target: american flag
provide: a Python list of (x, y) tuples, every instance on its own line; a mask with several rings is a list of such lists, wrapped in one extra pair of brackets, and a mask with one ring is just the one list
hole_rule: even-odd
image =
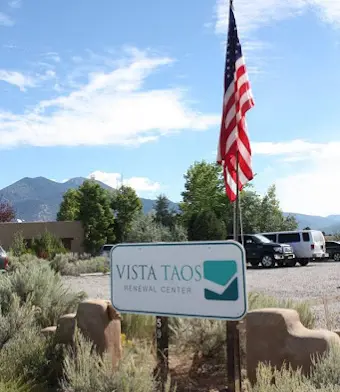
[(223, 111), (217, 157), (217, 162), (223, 166), (224, 179), (227, 195), (232, 202), (236, 200), (237, 194), (236, 181), (237, 183), (237, 162), (238, 164), (238, 189), (242, 190), (243, 186), (249, 181), (253, 179), (253, 174), (251, 164), (251, 151), (245, 118), (246, 112), (254, 106), (254, 101), (252, 95), (241, 47), (238, 36), (235, 18), (232, 5), (231, 4), (230, 10), (228, 38), (225, 69), (224, 92)]

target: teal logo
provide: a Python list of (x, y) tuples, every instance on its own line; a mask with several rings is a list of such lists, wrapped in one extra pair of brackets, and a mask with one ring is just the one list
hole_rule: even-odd
[(206, 282), (206, 287), (204, 290), (204, 295), (206, 300), (229, 301), (236, 301), (238, 298), (238, 289), (237, 266), (236, 262), (233, 260), (206, 260), (203, 264), (203, 268), (204, 278)]

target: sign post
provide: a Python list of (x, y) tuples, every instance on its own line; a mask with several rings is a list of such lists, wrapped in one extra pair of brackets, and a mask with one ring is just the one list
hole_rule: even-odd
[(160, 381), (162, 388), (161, 392), (164, 392), (164, 387), (168, 377), (169, 363), (169, 332), (168, 319), (167, 317), (157, 316), (156, 319), (156, 338), (157, 360), (157, 377)]
[[(111, 300), (114, 307), (122, 313), (130, 313), (152, 315), (156, 316), (156, 335), (158, 359), (160, 378), (166, 380), (168, 369), (168, 317), (190, 317), (215, 319), (229, 321), (228, 330), (228, 350), (233, 348), (233, 355), (227, 359), (231, 374), (235, 375), (235, 351), (237, 335), (237, 321), (243, 319), (247, 312), (246, 273), (246, 264), (245, 251), (242, 245), (236, 241), (204, 241), (198, 242), (122, 244), (117, 245), (111, 249)], [(233, 345), (229, 340), (233, 338)]]

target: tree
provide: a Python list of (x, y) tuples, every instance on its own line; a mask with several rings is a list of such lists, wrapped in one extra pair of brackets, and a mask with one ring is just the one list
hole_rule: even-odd
[[(197, 218), (197, 214), (209, 211), (214, 213), (217, 219), (223, 221), (227, 234), (232, 234), (233, 230), (233, 205), (228, 199), (225, 193), (225, 187), (221, 167), (214, 164), (203, 161), (201, 162), (196, 162), (190, 167), (184, 176), (185, 180), (185, 188), (182, 194), (183, 200), (180, 204), (182, 215), (182, 221), (188, 229), (192, 230), (192, 226)], [(271, 186), (263, 197), (254, 191), (252, 185), (248, 183), (240, 193), (240, 203), (241, 207), (244, 233), (251, 233), (273, 231), (297, 230), (297, 223), (295, 217), (291, 215), (285, 217), (280, 208), (280, 204), (276, 196), (276, 190), (275, 185)], [(210, 234), (203, 235), (200, 228), (201, 238), (209, 237)], [(214, 218), (210, 217), (212, 223)], [(198, 226), (203, 228), (203, 224), (201, 227), (197, 222)], [(192, 235), (188, 233), (190, 239)]]
[(60, 221), (71, 221), (78, 220), (79, 218), (80, 196), (79, 190), (77, 189), (69, 189), (63, 196), (63, 198), (59, 211), (57, 215), (57, 220)]
[(115, 218), (114, 227), (116, 238), (116, 242), (122, 242), (126, 241), (129, 232), (134, 218), (142, 211), (142, 203), (140, 199), (137, 195), (134, 189), (128, 186), (123, 185), (118, 189), (113, 191), (111, 195), (111, 207), (114, 212)]
[(191, 218), (192, 214), (204, 211), (214, 211), (214, 212), (218, 218), (223, 219), (231, 210), (231, 205), (229, 202), (225, 193), (221, 167), (217, 165), (203, 161), (199, 162), (196, 162), (190, 167), (184, 176), (185, 180), (185, 189), (182, 193), (183, 200), (180, 205), (184, 222), (188, 222)]
[(188, 240), (191, 241), (217, 240), (221, 240), (226, 239), (226, 229), (223, 220), (219, 219), (213, 211), (201, 211), (203, 212), (193, 213), (188, 223)]
[(156, 200), (155, 206), (154, 207), (155, 213), (154, 218), (155, 222), (159, 223), (167, 227), (172, 228), (174, 227), (176, 218), (175, 213), (175, 212), (170, 210), (169, 203), (170, 203), (168, 199), (165, 195), (159, 195)]
[(277, 198), (276, 193), (276, 189), (275, 184), (269, 187), (267, 192), (264, 196), (261, 201), (259, 213), (258, 227), (258, 231), (263, 232), (285, 231), (296, 230), (298, 226), (295, 216), (290, 215), (286, 217), (284, 216), (282, 211), (280, 208), (280, 204)]
[(97, 253), (101, 246), (107, 243), (114, 242), (115, 238), (114, 231), (114, 215), (111, 209), (111, 199), (109, 193), (93, 180), (91, 179), (86, 181), (77, 189), (70, 189), (64, 194), (60, 209), (57, 215), (57, 220), (78, 220), (82, 222), (84, 230), (84, 246), (86, 251), (92, 254)]
[(14, 220), (16, 216), (15, 210), (11, 204), (5, 200), (0, 200), (0, 222), (10, 222)]
[(111, 209), (111, 202), (109, 193), (93, 180), (85, 180), (83, 184), (79, 188), (79, 219), (82, 223), (84, 228), (84, 245), (86, 251), (92, 254), (96, 254), (105, 243), (112, 243), (115, 241), (114, 228), (114, 217), (113, 212)]

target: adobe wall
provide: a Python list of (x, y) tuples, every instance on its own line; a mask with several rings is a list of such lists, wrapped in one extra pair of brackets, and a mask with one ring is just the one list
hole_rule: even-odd
[(43, 234), (46, 230), (61, 239), (66, 238), (72, 239), (70, 252), (83, 253), (84, 251), (83, 245), (84, 235), (84, 231), (81, 222), (77, 221), (63, 221), (59, 222), (55, 221), (56, 222), (38, 222), (8, 223), (0, 223), (0, 245), (6, 250), (10, 249), (15, 233), (21, 231), (26, 240), (30, 240), (40, 234)]

